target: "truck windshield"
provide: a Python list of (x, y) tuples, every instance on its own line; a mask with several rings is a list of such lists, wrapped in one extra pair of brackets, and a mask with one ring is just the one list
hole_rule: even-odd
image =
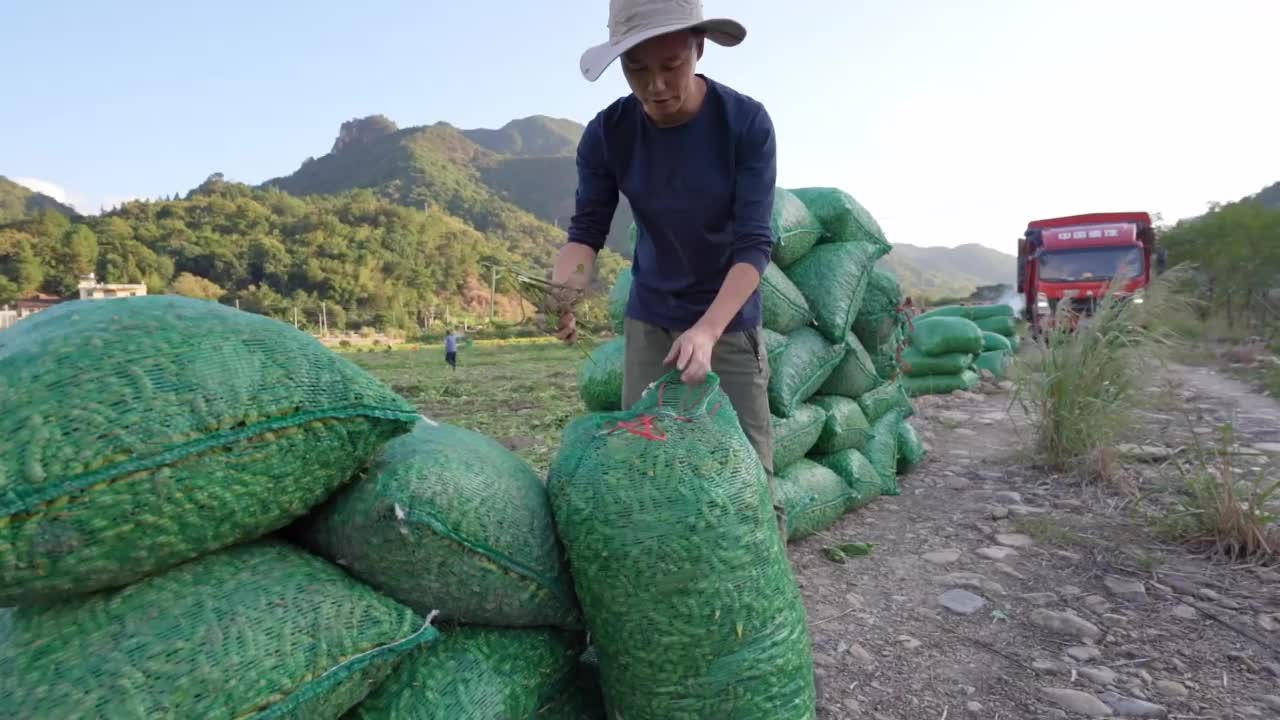
[(1039, 258), (1041, 280), (1052, 282), (1062, 282), (1092, 280), (1108, 280), (1120, 275), (1123, 279), (1139, 277), (1143, 270), (1143, 257), (1139, 247), (1114, 247), (1110, 248), (1091, 248), (1042, 252)]

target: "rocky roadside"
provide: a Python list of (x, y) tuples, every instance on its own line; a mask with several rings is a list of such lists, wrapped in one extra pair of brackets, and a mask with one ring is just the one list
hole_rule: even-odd
[[(932, 451), (926, 463), (903, 482), (903, 493), (846, 516), (823, 536), (809, 537), (792, 545), (793, 564), (809, 611), (822, 719), (869, 718), (876, 720), (1123, 717), (1152, 718), (1280, 718), (1280, 570), (1213, 563), (1158, 539), (1142, 516), (1145, 506), (1115, 486), (1089, 486), (1033, 468), (1023, 442), (1028, 428), (1008, 390), (987, 384), (981, 392), (918, 399), (915, 425)], [(1127, 458), (1122, 467), (1142, 497), (1173, 493), (1178, 481), (1168, 462), (1202, 427), (1233, 418), (1241, 447), (1252, 449), (1249, 464), (1266, 470), (1276, 462), (1266, 445), (1280, 428), (1280, 405), (1224, 377), (1174, 368), (1171, 406), (1196, 409), (1191, 423), (1174, 412), (1147, 414), (1141, 446), (1159, 457)], [(835, 542), (874, 542), (874, 552), (839, 565), (825, 559), (822, 548)]]

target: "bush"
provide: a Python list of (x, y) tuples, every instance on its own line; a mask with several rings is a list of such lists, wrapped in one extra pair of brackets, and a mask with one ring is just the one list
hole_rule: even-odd
[(1048, 466), (1061, 470), (1122, 440), (1135, 425), (1134, 412), (1147, 401), (1147, 379), (1178, 340), (1168, 324), (1168, 318), (1184, 309), (1189, 301), (1174, 289), (1187, 270), (1174, 267), (1147, 287), (1143, 303), (1129, 302), (1113, 291), (1106, 293), (1092, 317), (1073, 330), (1065, 304), (1060, 305), (1053, 328), (1046, 331), (1036, 352), (1026, 354), (1023, 371), (1018, 373), (1015, 399), (1026, 409), (1034, 424), (1035, 446)]

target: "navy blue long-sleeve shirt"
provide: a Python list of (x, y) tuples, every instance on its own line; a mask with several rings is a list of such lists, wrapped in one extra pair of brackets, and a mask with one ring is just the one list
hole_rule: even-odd
[[(633, 281), (627, 316), (669, 330), (683, 331), (695, 324), (712, 304), (732, 266), (745, 262), (763, 274), (772, 253), (771, 219), (776, 179), (776, 148), (772, 120), (760, 102), (704, 77), (708, 90), (700, 111), (687, 123), (665, 129), (654, 124), (633, 94), (615, 101), (588, 124), (577, 149), (578, 184), (575, 213), (569, 226), (568, 241), (602, 249), (621, 193), (628, 198), (638, 227), (633, 263)], [(761, 324), (761, 295), (757, 288), (725, 331), (755, 328)]]

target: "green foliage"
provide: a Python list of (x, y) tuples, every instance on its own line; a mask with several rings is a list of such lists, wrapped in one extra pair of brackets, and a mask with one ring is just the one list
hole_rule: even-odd
[(76, 216), (75, 210), (42, 193), (35, 192), (0, 175), (0, 224), (31, 218), (46, 212), (68, 216)]
[(225, 291), (215, 283), (187, 272), (181, 272), (169, 286), (169, 293), (195, 298), (215, 301), (225, 295)]
[(1223, 314), (1230, 329), (1241, 323), (1258, 332), (1275, 332), (1280, 323), (1280, 305), (1274, 297), (1274, 290), (1280, 287), (1280, 204), (1268, 204), (1268, 193), (1280, 193), (1276, 185), (1257, 196), (1233, 203), (1212, 206), (1209, 212), (1196, 218), (1180, 222), (1162, 233), (1162, 242), (1168, 249), (1171, 262), (1193, 263), (1200, 272), (1188, 279), (1188, 286), (1195, 288), (1206, 303), (1203, 309), (1203, 319), (1215, 311)]
[(1060, 304), (1053, 328), (1046, 331), (1036, 352), (1024, 353), (1015, 396), (1032, 417), (1036, 448), (1048, 466), (1065, 470), (1087, 459), (1091, 454), (1119, 443), (1135, 425), (1135, 413), (1148, 401), (1147, 378), (1177, 341), (1167, 318), (1184, 312), (1189, 302), (1177, 290), (1191, 272), (1180, 266), (1159, 277), (1147, 289), (1142, 303), (1128, 301), (1113, 291), (1106, 294), (1092, 316), (1073, 329), (1067, 304)]
[[(293, 197), (275, 189), (258, 189), (224, 181), (216, 174), (182, 200), (128, 203), (108, 215), (71, 221), (51, 212), (0, 228), (0, 292), (18, 296), (37, 291), (73, 295), (80, 275), (93, 270), (102, 282), (146, 283), (151, 294), (169, 291), (190, 296), (238, 301), (242, 309), (292, 321), (296, 309), (301, 325), (316, 326), (323, 302), (330, 329), (342, 329), (348, 324), (411, 328), (443, 315), (448, 304), (454, 313), (464, 309), (468, 291), (477, 291), (484, 261), (539, 267), (537, 259), (522, 256), (450, 215), (403, 207), (364, 190), (329, 196)], [(614, 272), (621, 259), (607, 258), (601, 262), (602, 272)], [(488, 306), (486, 293), (474, 302)]]
[(1220, 428), (1221, 436), (1219, 446), (1211, 451), (1200, 451), (1189, 471), (1183, 471), (1185, 484), (1183, 496), (1174, 510), (1158, 520), (1157, 529), (1174, 540), (1209, 549), (1212, 553), (1232, 559), (1252, 559), (1265, 561), (1280, 557), (1280, 516), (1268, 509), (1268, 504), (1280, 494), (1280, 479), (1268, 478), (1265, 470), (1259, 468), (1251, 478), (1234, 463), (1234, 430), (1229, 424)]

